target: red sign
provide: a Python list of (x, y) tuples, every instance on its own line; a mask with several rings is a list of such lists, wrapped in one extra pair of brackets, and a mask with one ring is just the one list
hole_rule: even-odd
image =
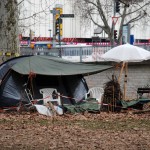
[(19, 39), (21, 42), (22, 38), (22, 34), (19, 34)]
[(20, 44), (23, 45), (28, 45), (28, 41), (20, 41)]
[(34, 41), (51, 41), (52, 39), (53, 38), (47, 37), (34, 37)]

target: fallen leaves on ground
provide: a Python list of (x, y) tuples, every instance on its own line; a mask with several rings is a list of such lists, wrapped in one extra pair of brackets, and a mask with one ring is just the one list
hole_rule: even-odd
[(20, 150), (52, 150), (71, 150), (96, 150), (94, 149), (113, 150), (150, 150), (150, 114), (143, 114), (119, 113), (107, 113), (103, 112), (99, 114), (89, 113), (85, 113), (84, 115), (78, 114), (72, 115), (66, 114), (62, 116), (50, 117), (43, 116), (36, 113), (20, 113), (22, 114), (16, 112), (12, 113), (0, 113), (0, 149), (5, 150), (9, 149)]

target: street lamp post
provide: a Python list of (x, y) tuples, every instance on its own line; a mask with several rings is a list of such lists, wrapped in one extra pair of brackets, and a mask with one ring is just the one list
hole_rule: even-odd
[(53, 30), (49, 29), (50, 33), (50, 39), (51, 37), (51, 31)]
[[(113, 30), (112, 34), (112, 38), (113, 42), (112, 40), (113, 48), (115, 44), (113, 43), (115, 42), (114, 35), (115, 26), (113, 22), (112, 26)], [(116, 0), (114, 0), (114, 8), (113, 15), (115, 18), (116, 14)]]

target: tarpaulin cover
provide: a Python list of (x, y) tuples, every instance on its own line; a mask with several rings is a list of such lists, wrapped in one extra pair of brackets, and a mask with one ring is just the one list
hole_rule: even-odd
[(150, 99), (145, 99), (147, 98), (143, 99), (137, 99), (129, 101), (127, 101), (121, 100), (121, 103), (123, 108), (127, 108), (135, 106), (139, 104), (142, 105), (146, 103), (150, 102)]
[(68, 113), (72, 113), (70, 114), (85, 112), (85, 111), (92, 112), (99, 112), (100, 111), (100, 107), (99, 104), (98, 104), (96, 99), (92, 98), (93, 99), (88, 99), (85, 101), (81, 101), (75, 104), (76, 105), (72, 105), (66, 104), (68, 105), (64, 105), (65, 111)]
[(101, 72), (110, 68), (112, 68), (112, 66), (108, 65), (101, 65), (78, 63), (70, 62), (56, 57), (44, 56), (29, 56), (31, 57), (26, 57), (22, 58), (20, 62), (15, 64), (11, 68), (15, 71), (19, 73), (24, 75), (28, 75), (30, 72), (34, 72), (35, 74), (46, 75), (53, 75), (57, 76), (64, 75), (77, 75), (81, 74), (84, 75), (88, 75), (96, 73)]

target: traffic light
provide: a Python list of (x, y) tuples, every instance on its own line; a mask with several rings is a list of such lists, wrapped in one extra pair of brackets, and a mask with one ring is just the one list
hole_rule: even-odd
[(117, 30), (114, 30), (114, 38), (116, 41), (117, 37)]
[(116, 3), (116, 13), (119, 13), (120, 11), (120, 4), (119, 0), (117, 0)]
[[(55, 9), (60, 12), (58, 13), (57, 13), (55, 17), (56, 21), (56, 35), (64, 36), (63, 35), (63, 25), (61, 17), (60, 17), (63, 13), (63, 11), (62, 6), (56, 6), (57, 7)], [(57, 24), (57, 22), (58, 22), (58, 23)], [(58, 26), (58, 24), (59, 24), (59, 25)]]
[(62, 35), (62, 19), (60, 17), (56, 19), (55, 30), (56, 28), (56, 35), (59, 35), (59, 33), (61, 37)]
[(57, 18), (55, 26), (55, 30), (57, 36), (58, 34), (59, 36), (60, 30), (59, 18)]

